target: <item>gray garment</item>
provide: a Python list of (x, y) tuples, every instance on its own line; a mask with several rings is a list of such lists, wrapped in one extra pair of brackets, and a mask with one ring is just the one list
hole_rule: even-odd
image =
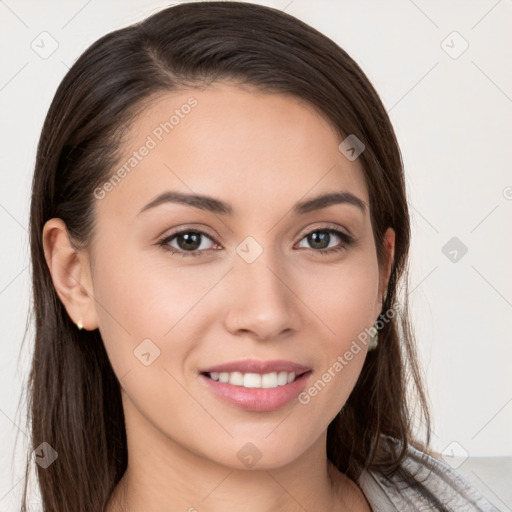
[[(499, 512), (499, 509), (494, 506), (469, 483), (465, 478), (444, 462), (420, 451), (411, 446), (402, 467), (414, 475), (416, 479), (421, 481), (444, 506), (448, 510), (456, 512)], [(358, 484), (374, 512), (398, 512), (430, 511), (435, 510), (434, 506), (428, 503), (427, 499), (421, 496), (418, 491), (402, 483), (399, 476), (392, 477), (392, 482), (397, 484), (396, 488), (381, 475), (375, 472), (364, 471), (358, 480)]]

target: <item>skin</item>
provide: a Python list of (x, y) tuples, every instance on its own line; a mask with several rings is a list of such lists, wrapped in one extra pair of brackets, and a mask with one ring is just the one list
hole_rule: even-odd
[[(223, 82), (205, 88), (161, 94), (134, 123), (123, 148), (126, 159), (145, 142), (154, 129), (193, 95), (198, 104), (102, 199), (96, 199), (97, 232), (89, 251), (75, 251), (70, 244), (65, 225), (59, 218), (47, 221), (43, 233), (46, 257), (55, 287), (73, 322), (81, 320), (86, 330), (99, 328), (115, 373), (121, 382), (129, 455), (128, 469), (115, 491), (107, 511), (234, 511), (371, 510), (359, 487), (326, 461), (326, 428), (346, 401), (360, 373), (366, 354), (366, 346), (306, 406), (295, 401), (271, 412), (246, 411), (221, 401), (198, 379), (199, 369), (239, 359), (289, 360), (312, 368), (308, 383), (313, 383), (348, 349), (357, 335), (372, 326), (380, 314), (394, 254), (394, 230), (388, 229), (385, 239), (386, 260), (379, 267), (368, 210), (369, 198), (359, 158), (351, 162), (337, 149), (341, 140), (331, 125), (312, 106), (288, 95), (265, 93)], [(182, 204), (166, 203), (138, 215), (139, 210), (165, 189), (206, 194), (231, 204), (234, 215), (215, 214)], [(295, 202), (339, 190), (348, 190), (366, 203), (366, 214), (350, 204), (336, 204), (301, 215), (290, 213)], [(198, 257), (173, 255), (157, 242), (181, 227), (204, 231)], [(356, 242), (340, 251), (322, 256), (306, 235), (329, 227), (352, 234)], [(161, 353), (148, 367), (133, 355), (137, 346), (148, 337)], [(235, 250), (250, 235), (264, 251), (249, 264)], [(262, 458), (250, 469), (236, 455), (249, 442), (256, 446)], [(343, 246), (345, 242), (333, 234), (323, 247)], [(185, 253), (183, 240), (176, 236), (168, 245)]]

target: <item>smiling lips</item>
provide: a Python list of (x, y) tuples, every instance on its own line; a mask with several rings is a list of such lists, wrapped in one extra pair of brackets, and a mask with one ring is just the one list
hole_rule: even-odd
[(207, 384), (210, 390), (224, 401), (243, 409), (262, 412), (278, 409), (296, 398), (305, 385), (307, 378), (311, 372), (310, 368), (288, 361), (269, 361), (243, 360), (220, 365), (203, 370), (200, 374), (201, 380)]
[(262, 388), (269, 389), (286, 385), (294, 381), (298, 375), (299, 376), (310, 370), (309, 368), (289, 361), (278, 360), (272, 361), (242, 360), (224, 364), (209, 368), (201, 373), (210, 377), (212, 380), (237, 386), (242, 386), (246, 388)]

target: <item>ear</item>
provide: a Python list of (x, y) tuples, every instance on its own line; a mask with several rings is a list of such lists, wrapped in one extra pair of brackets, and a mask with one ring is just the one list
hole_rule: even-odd
[(43, 244), (45, 256), (56, 292), (74, 323), (81, 321), (85, 329), (92, 330), (98, 327), (97, 316), (93, 292), (89, 257), (85, 252), (76, 250), (71, 244), (65, 222), (58, 218), (52, 218), (46, 222), (43, 231)]
[(384, 243), (384, 259), (379, 268), (379, 287), (377, 301), (378, 312), (377, 316), (381, 312), (386, 295), (389, 281), (394, 260), (395, 238), (395, 232), (392, 228), (388, 228), (384, 236), (383, 245)]

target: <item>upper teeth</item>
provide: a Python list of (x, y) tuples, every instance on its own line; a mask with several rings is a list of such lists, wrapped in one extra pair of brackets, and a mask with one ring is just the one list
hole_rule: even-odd
[(233, 372), (212, 372), (208, 374), (212, 379), (223, 383), (227, 383), (238, 386), (242, 386), (248, 388), (273, 388), (285, 385), (294, 381), (296, 376), (295, 372), (275, 372), (264, 374)]

